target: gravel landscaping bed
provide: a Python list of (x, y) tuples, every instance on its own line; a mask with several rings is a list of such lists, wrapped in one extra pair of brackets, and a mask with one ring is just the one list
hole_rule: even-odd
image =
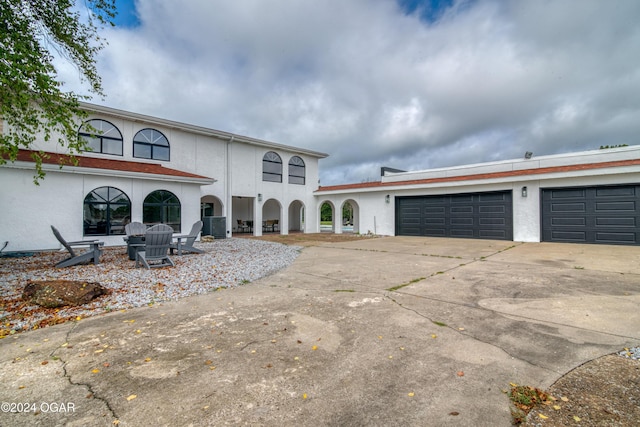
[[(300, 248), (261, 240), (229, 238), (205, 243), (197, 243), (196, 247), (206, 250), (205, 254), (172, 255), (175, 266), (156, 269), (135, 268), (135, 261), (129, 260), (125, 247), (106, 247), (98, 265), (91, 264), (64, 268), (54, 268), (55, 263), (67, 257), (67, 252), (45, 252), (19, 257), (0, 257), (0, 336), (111, 311), (131, 308), (208, 292), (218, 289), (247, 283), (268, 275), (291, 264), (299, 254)], [(47, 280), (64, 280), (97, 282), (109, 289), (111, 293), (82, 306), (47, 309), (28, 303), (22, 299), (23, 288), (30, 281), (43, 281)]]

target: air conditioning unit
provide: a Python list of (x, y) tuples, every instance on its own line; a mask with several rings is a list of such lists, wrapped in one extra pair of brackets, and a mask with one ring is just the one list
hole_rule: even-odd
[(212, 236), (216, 239), (222, 239), (226, 238), (226, 217), (208, 216), (202, 217), (203, 225), (202, 236)]

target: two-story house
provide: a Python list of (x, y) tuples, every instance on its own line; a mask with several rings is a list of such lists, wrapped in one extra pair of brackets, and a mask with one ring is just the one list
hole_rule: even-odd
[(59, 145), (39, 137), (32, 147), (49, 155), (43, 166), (47, 176), (37, 186), (33, 184), (34, 166), (29, 150), (21, 150), (18, 161), (0, 166), (0, 240), (9, 242), (5, 251), (14, 251), (58, 248), (58, 243), (50, 230), (53, 224), (69, 240), (97, 238), (109, 245), (123, 245), (124, 225), (129, 222), (138, 221), (150, 225), (160, 223), (170, 224), (176, 233), (187, 233), (195, 221), (205, 219), (204, 232), (220, 238), (241, 232), (261, 235), (264, 230), (285, 234), (291, 231), (318, 232), (319, 223), (313, 191), (318, 188), (318, 160), (327, 156), (326, 154), (208, 128), (85, 103), (83, 107), (90, 115), (78, 130), (78, 137), (85, 139), (91, 149), (78, 155), (78, 165), (59, 165), (68, 155)]

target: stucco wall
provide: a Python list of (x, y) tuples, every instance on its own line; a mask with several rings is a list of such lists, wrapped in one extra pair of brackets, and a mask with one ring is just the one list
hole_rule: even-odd
[(63, 172), (49, 171), (45, 180), (37, 187), (32, 182), (32, 170), (0, 168), (0, 180), (4, 185), (0, 186), (0, 197), (3, 207), (0, 211), (0, 243), (10, 241), (5, 251), (20, 251), (59, 248), (60, 245), (51, 232), (51, 224), (59, 229), (63, 237), (70, 241), (97, 238), (109, 246), (125, 244), (120, 235), (83, 237), (83, 205), (86, 195), (98, 187), (109, 186), (118, 188), (131, 199), (132, 221), (142, 221), (142, 205), (145, 197), (151, 192), (157, 190), (167, 190), (175, 194), (181, 202), (182, 232), (188, 232), (192, 224), (200, 219), (199, 205), (192, 202), (199, 199), (199, 186), (194, 184), (186, 184), (133, 179), (80, 175)]
[[(7, 251), (15, 251), (53, 248), (59, 246), (48, 226), (55, 224), (67, 239), (80, 241), (83, 237), (83, 200), (92, 189), (104, 186), (117, 187), (131, 199), (132, 221), (142, 221), (142, 200), (152, 191), (160, 189), (174, 193), (181, 202), (182, 232), (188, 232), (192, 224), (200, 218), (200, 199), (217, 200), (216, 215), (227, 216), (228, 235), (234, 226), (232, 219), (241, 214), (244, 219), (248, 214), (259, 224), (262, 219), (262, 204), (270, 199), (276, 200), (278, 208), (272, 208), (265, 214), (269, 217), (275, 216), (274, 209), (278, 209), (282, 233), (288, 232), (288, 217), (292, 203), (305, 208), (305, 231), (317, 231), (313, 192), (317, 188), (318, 172), (318, 160), (323, 154), (253, 139), (204, 128), (97, 106), (89, 106), (90, 113), (87, 120), (98, 119), (106, 120), (118, 128), (123, 137), (122, 156), (85, 152), (80, 156), (132, 162), (160, 164), (166, 167), (215, 179), (213, 184), (201, 184), (173, 181), (164, 176), (144, 176), (124, 173), (125, 177), (116, 177), (107, 170), (86, 171), (65, 167), (61, 172), (52, 167), (39, 187), (33, 184), (34, 169), (28, 164), (10, 165), (0, 168), (1, 183), (0, 202), (3, 207), (0, 218), (0, 245), (10, 240)], [(148, 128), (156, 129), (166, 136), (170, 145), (170, 161), (133, 158), (133, 138), (138, 131)], [(267, 151), (276, 151), (283, 159), (283, 183), (262, 182), (262, 158)], [(306, 185), (288, 184), (288, 162), (294, 154), (303, 158), (306, 168)], [(56, 144), (58, 136), (54, 134), (48, 143), (41, 135), (33, 144), (33, 148), (56, 153), (67, 153), (67, 149)], [(108, 245), (123, 245), (122, 236), (97, 236)], [(299, 229), (299, 207), (294, 212)], [(258, 194), (262, 195), (263, 202), (258, 201)], [(244, 210), (234, 214), (235, 209)], [(262, 231), (258, 226), (256, 235)]]

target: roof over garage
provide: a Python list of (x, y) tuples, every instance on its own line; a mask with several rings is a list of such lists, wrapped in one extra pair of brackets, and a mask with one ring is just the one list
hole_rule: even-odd
[(318, 187), (316, 193), (335, 192), (374, 191), (380, 189), (392, 187), (401, 188), (434, 184), (471, 181), (506, 180), (521, 180), (526, 177), (537, 178), (542, 175), (567, 174), (601, 170), (614, 168), (635, 167), (635, 172), (640, 164), (640, 146), (636, 146), (621, 150), (605, 150), (540, 157), (536, 159), (515, 160), (420, 171), (393, 173), (383, 176), (381, 181)]

